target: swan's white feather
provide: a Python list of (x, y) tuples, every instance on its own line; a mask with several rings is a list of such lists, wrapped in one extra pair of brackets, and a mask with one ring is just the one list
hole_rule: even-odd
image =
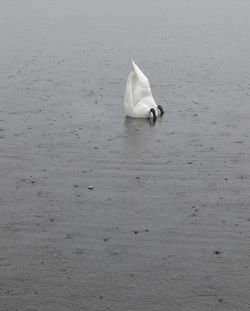
[(125, 97), (124, 101), (125, 115), (136, 118), (146, 118), (150, 116), (150, 109), (154, 108), (157, 116), (158, 112), (157, 106), (151, 92), (150, 84), (148, 79), (145, 75), (135, 63), (136, 62), (132, 61), (133, 69), (129, 75), (126, 86)]

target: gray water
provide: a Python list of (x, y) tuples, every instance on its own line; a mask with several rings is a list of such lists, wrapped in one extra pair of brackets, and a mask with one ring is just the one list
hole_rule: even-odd
[[(16, 1), (0, 0), (0, 7), (0, 215), (0, 309), (5, 311), (128, 310), (233, 310), (249, 310), (250, 271), (249, 260), (250, 225), (249, 194), (250, 69), (250, 2), (242, 0), (116, 1), (65, 1)], [(126, 80), (131, 68), (130, 59), (134, 59), (149, 78), (156, 102), (164, 107), (166, 112), (153, 127), (148, 120), (125, 119), (123, 109), (123, 102)]]

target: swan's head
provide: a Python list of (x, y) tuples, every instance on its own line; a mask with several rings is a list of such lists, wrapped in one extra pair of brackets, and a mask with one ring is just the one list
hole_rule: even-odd
[(150, 111), (150, 118), (152, 113), (153, 118), (152, 120), (154, 124), (155, 123), (157, 119), (156, 112), (154, 108), (151, 108)]

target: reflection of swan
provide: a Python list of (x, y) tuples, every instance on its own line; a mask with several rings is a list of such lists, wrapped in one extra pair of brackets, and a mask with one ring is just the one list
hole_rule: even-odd
[(124, 122), (126, 129), (134, 130), (135, 131), (147, 129), (149, 125), (150, 127), (154, 125), (149, 119), (144, 119), (140, 118), (137, 119), (126, 117)]
[(128, 152), (130, 160), (138, 157), (138, 155), (146, 154), (151, 151), (151, 147), (155, 142), (155, 136), (157, 132), (154, 130), (155, 126), (148, 118), (134, 118), (126, 117), (124, 121), (124, 134), (126, 138), (124, 148), (125, 148), (124, 153)]
[(132, 60), (133, 69), (129, 75), (127, 82), (125, 94), (125, 98), (124, 102), (125, 112), (127, 116), (137, 118), (149, 118), (152, 113), (153, 118), (153, 122), (155, 122), (157, 118), (159, 108), (161, 115), (163, 115), (164, 111), (160, 105), (157, 106), (153, 97), (148, 79), (135, 63)]

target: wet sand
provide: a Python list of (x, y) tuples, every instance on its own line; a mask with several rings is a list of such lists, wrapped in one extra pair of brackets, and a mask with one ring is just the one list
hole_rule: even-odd
[[(140, 310), (203, 311), (218, 310), (247, 311), (250, 307), (250, 196), (249, 191), (250, 161), (250, 79), (250, 22), (249, 17), (250, 5), (249, 1), (180, 1), (125, 1), (30, 1), (4, 1), (0, 2), (0, 32), (1, 38), (0, 61), (0, 280), (0, 309), (4, 311)], [(154, 97), (167, 111), (154, 127), (146, 120), (124, 119), (123, 99), (126, 80), (131, 67), (128, 59), (134, 59), (150, 79)]]

